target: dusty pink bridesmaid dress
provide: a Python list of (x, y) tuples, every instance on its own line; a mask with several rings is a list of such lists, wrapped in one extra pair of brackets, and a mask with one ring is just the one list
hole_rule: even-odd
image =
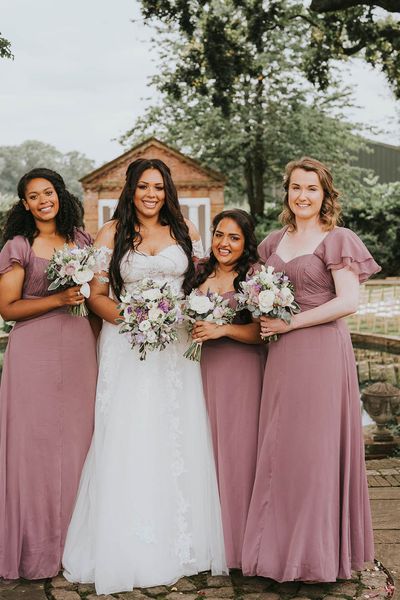
[[(91, 441), (97, 371), (95, 341), (87, 318), (71, 316), (64, 307), (40, 316), (18, 322), (10, 334), (6, 352), (0, 390), (0, 577), (36, 579), (51, 577), (59, 572), (63, 548), (83, 465)], [(20, 264), (26, 270), (22, 298), (33, 298), (47, 295), (48, 281), (44, 271), (49, 261), (35, 256), (27, 239), (21, 236), (17, 236), (6, 243), (0, 254), (0, 275), (9, 271), (14, 263)], [(77, 230), (75, 241), (79, 247), (91, 242), (83, 231)]]
[[(365, 468), (359, 392), (355, 362), (350, 336), (344, 320), (340, 319), (325, 324), (297, 330), (282, 335), (278, 341), (270, 343), (261, 403), (258, 458), (255, 482), (246, 529), (242, 561), (244, 574), (268, 577), (280, 582), (294, 580), (332, 582), (339, 578), (350, 578), (352, 569), (358, 570), (374, 557), (373, 538)], [(286, 229), (271, 233), (258, 248), (261, 258), (278, 271), (285, 271), (295, 286), (297, 300), (304, 311), (320, 305), (336, 297), (331, 271), (347, 266), (357, 273), (361, 282), (380, 270), (361, 240), (350, 230), (339, 227), (331, 231), (313, 253), (284, 262), (275, 251)]]
[[(265, 344), (245, 344), (226, 337), (205, 342), (202, 350), (201, 367), (205, 399), (210, 422), (217, 473), (220, 497), (227, 567), (232, 568), (241, 568), (241, 558), (244, 534), (254, 480), (257, 454), (257, 440), (261, 394), (266, 356)], [(235, 316), (235, 323), (247, 323), (252, 320), (246, 310)], [(234, 309), (238, 305), (234, 298), (235, 291), (223, 295), (230, 300), (230, 304)]]

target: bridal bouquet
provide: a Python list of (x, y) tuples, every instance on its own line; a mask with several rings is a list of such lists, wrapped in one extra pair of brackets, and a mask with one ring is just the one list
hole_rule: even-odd
[[(197, 290), (194, 290), (186, 297), (183, 310), (184, 316), (189, 325), (189, 331), (193, 330), (193, 326), (196, 321), (206, 321), (221, 325), (231, 323), (236, 313), (236, 311), (229, 306), (229, 300), (224, 300), (222, 296), (209, 291), (205, 294), (198, 293)], [(194, 361), (200, 361), (201, 357), (202, 342), (193, 341), (184, 354), (185, 357)]]
[[(272, 266), (265, 267), (263, 264), (260, 271), (245, 281), (240, 283), (241, 291), (235, 296), (238, 302), (238, 310), (246, 309), (250, 311), (253, 317), (259, 317), (263, 315), (273, 318), (281, 319), (289, 324), (293, 315), (300, 312), (300, 306), (295, 302), (294, 295), (294, 287), (285, 274), (281, 272), (275, 272)], [(280, 335), (268, 336), (268, 341), (276, 341)]]
[(122, 296), (118, 308), (120, 312), (120, 318), (116, 321), (120, 324), (119, 333), (127, 335), (132, 347), (138, 346), (140, 360), (144, 360), (148, 351), (152, 351), (157, 349), (162, 350), (171, 342), (177, 340), (177, 327), (183, 320), (181, 309), (181, 297), (174, 292), (169, 284), (159, 285), (153, 280), (146, 278), (141, 281), (133, 291)]
[[(90, 294), (90, 288), (88, 282), (92, 280), (96, 273), (106, 270), (111, 252), (107, 247), (96, 248), (93, 246), (86, 246), (82, 248), (71, 248), (66, 243), (62, 249), (55, 251), (46, 270), (47, 277), (51, 282), (48, 288), (49, 291), (55, 290), (60, 287), (64, 289), (78, 285), (80, 285), (80, 292), (85, 298), (89, 298)], [(88, 311), (84, 302), (78, 305), (69, 307), (69, 312), (75, 316), (88, 316)], [(98, 277), (102, 281), (108, 281), (106, 278)]]

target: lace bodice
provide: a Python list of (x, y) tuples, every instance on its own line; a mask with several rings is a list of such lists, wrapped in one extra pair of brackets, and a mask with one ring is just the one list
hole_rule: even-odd
[(121, 274), (124, 281), (125, 290), (128, 292), (140, 281), (144, 278), (150, 278), (161, 284), (168, 282), (176, 292), (180, 292), (188, 263), (187, 258), (181, 246), (175, 244), (171, 244), (155, 255), (151, 255), (135, 252), (128, 252), (121, 261)]

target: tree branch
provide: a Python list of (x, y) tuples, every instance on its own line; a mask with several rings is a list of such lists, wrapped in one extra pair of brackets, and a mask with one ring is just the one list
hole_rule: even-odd
[(349, 8), (361, 6), (380, 7), (390, 12), (400, 12), (400, 7), (399, 0), (312, 0), (310, 7), (312, 11), (321, 13), (344, 10)]

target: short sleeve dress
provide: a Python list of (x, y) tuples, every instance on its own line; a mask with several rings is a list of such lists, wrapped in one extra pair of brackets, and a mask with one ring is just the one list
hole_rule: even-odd
[[(355, 361), (350, 335), (344, 320), (339, 319), (325, 324), (291, 331), (270, 344), (265, 374), (261, 404), (257, 469), (243, 549), (243, 570), (245, 574), (265, 576), (280, 582), (294, 580), (331, 582), (339, 578), (350, 578), (352, 569), (361, 570), (365, 562), (373, 560), (374, 554), (372, 529), (365, 468), (360, 409), (360, 398)], [(266, 264), (286, 273), (295, 286), (295, 297), (303, 312), (334, 299), (335, 291), (332, 270), (347, 267), (356, 273), (361, 283), (380, 269), (360, 239), (349, 229), (338, 227), (329, 232), (313, 253), (299, 256), (288, 262), (283, 261), (275, 251), (286, 230), (272, 232), (259, 246), (259, 254)]]
[[(204, 394), (210, 422), (219, 488), (227, 565), (230, 568), (241, 568), (241, 559), (243, 540), (255, 474), (257, 453), (257, 437), (259, 421), (260, 403), (266, 356), (265, 344), (247, 344), (224, 337), (205, 342), (202, 349), (201, 366)], [(243, 324), (251, 322), (250, 314), (245, 310), (236, 314), (234, 323)], [(237, 305), (234, 292), (228, 292), (223, 296), (228, 299), (231, 307), (236, 309)]]
[[(65, 306), (39, 316), (17, 322), (10, 334), (5, 355), (0, 391), (0, 577), (36, 579), (51, 577), (59, 573), (63, 548), (84, 461), (89, 447), (93, 429), (95, 390), (97, 373), (95, 340), (87, 318), (71, 316)], [(17, 236), (6, 243), (0, 254), (0, 275), (10, 270), (15, 262), (26, 270), (22, 297), (28, 299), (50, 295), (45, 271), (48, 261), (35, 255), (27, 239), (22, 236)], [(75, 230), (75, 244), (80, 247), (91, 243), (90, 236), (81, 230)]]

